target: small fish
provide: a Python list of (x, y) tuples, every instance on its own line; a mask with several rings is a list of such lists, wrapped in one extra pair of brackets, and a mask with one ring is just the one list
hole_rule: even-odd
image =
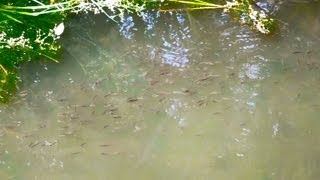
[(149, 82), (151, 86), (156, 84), (160, 81), (156, 80), (152, 80)]
[(197, 80), (196, 82), (199, 82), (209, 80), (209, 79), (219, 77), (219, 75), (208, 75), (204, 77)]
[(105, 125), (105, 126), (102, 127), (105, 128), (109, 127), (109, 125)]
[(100, 114), (105, 115), (106, 115), (106, 114), (108, 110), (105, 110)]
[(98, 146), (102, 147), (107, 147), (112, 145), (109, 144), (102, 144)]
[(86, 104), (82, 104), (84, 105), (80, 105), (79, 107), (90, 107), (90, 105)]
[(102, 79), (98, 80), (93, 84), (97, 85), (108, 79), (109, 78), (104, 78)]
[(63, 102), (67, 101), (67, 98), (64, 97), (62, 98), (57, 99), (58, 102)]
[(134, 97), (129, 97), (127, 100), (127, 102), (135, 102), (139, 100), (138, 98)]
[(161, 71), (159, 75), (161, 76), (166, 75), (167, 75), (171, 72), (168, 71), (162, 71), (162, 73)]
[(30, 146), (28, 147), (33, 148), (39, 144), (41, 143), (37, 141), (33, 142), (35, 143), (32, 142), (28, 145)]
[(91, 98), (91, 102), (93, 102), (98, 96), (99, 95), (95, 95)]
[(119, 111), (118, 110), (118, 108), (114, 107), (108, 110), (111, 112)]
[(163, 96), (164, 97), (162, 97), (157, 101), (162, 102), (167, 98)]
[(208, 105), (206, 104), (208, 103), (204, 100), (200, 100), (198, 101), (197, 102), (198, 106)]
[(301, 51), (295, 51), (291, 53), (295, 54), (299, 54), (303, 52)]
[(116, 119), (118, 119), (122, 117), (119, 115), (113, 115), (112, 117)]
[(104, 95), (105, 98), (111, 95), (112, 95), (112, 93), (108, 93)]

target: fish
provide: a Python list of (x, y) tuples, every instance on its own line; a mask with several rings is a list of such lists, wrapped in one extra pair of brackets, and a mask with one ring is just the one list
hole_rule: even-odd
[(139, 100), (138, 98), (134, 97), (129, 97), (127, 100), (127, 102), (135, 102)]

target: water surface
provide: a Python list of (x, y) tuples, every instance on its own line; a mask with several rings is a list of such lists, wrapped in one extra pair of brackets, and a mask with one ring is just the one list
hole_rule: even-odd
[(224, 179), (228, 180), (249, 179), (277, 180), (282, 179), (319, 179), (320, 157), (319, 119), (320, 111), (320, 70), (320, 4), (316, 2), (308, 4), (289, 3), (274, 13), (281, 27), (275, 36), (266, 37), (236, 23), (227, 15), (220, 12), (207, 11), (187, 13), (179, 12), (162, 14), (150, 11), (144, 19), (129, 15), (117, 24), (102, 17), (85, 16), (76, 17), (66, 24), (67, 28), (62, 41), (65, 51), (60, 64), (27, 64), (22, 69), (23, 84), (18, 97), (11, 105), (1, 105), (0, 134), (0, 179)]

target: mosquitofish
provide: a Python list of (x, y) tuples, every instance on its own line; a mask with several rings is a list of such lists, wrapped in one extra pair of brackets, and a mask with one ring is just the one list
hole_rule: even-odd
[(115, 107), (108, 110), (111, 112), (113, 112), (118, 110), (119, 109)]
[(219, 75), (208, 75), (204, 77), (197, 80), (197, 82), (205, 81), (210, 79), (213, 78), (219, 77)]
[(102, 144), (98, 146), (102, 147), (107, 147), (112, 145), (109, 144)]
[(113, 94), (111, 93), (106, 94), (104, 96), (105, 98)]
[(138, 98), (134, 97), (129, 97), (127, 100), (127, 102), (135, 102), (139, 100)]
[(39, 144), (41, 143), (37, 141), (34, 142), (31, 142), (29, 145), (30, 148), (33, 148)]
[(105, 110), (100, 114), (105, 115), (106, 114), (108, 110)]
[(105, 126), (102, 127), (105, 128), (109, 127), (109, 125), (105, 125)]
[(119, 115), (113, 115), (112, 117), (116, 119), (121, 118), (121, 116)]
[(301, 51), (295, 51), (291, 53), (295, 54), (299, 54), (303, 52)]
[(106, 80), (108, 80), (108, 78), (105, 78), (98, 80), (93, 84), (97, 85), (101, 83)]
[(63, 102), (67, 101), (67, 98), (60, 98), (56, 100), (59, 102)]
[(207, 102), (204, 100), (198, 100), (197, 102), (198, 106), (202, 106), (207, 105)]

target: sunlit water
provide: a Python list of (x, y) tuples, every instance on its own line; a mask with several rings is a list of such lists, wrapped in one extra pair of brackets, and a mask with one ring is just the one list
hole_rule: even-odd
[(284, 5), (275, 15), (279, 22), (280, 29), (276, 36), (268, 37), (260, 35), (246, 27), (233, 23), (230, 17), (220, 12), (205, 11), (187, 14), (182, 12), (162, 14), (151, 12), (147, 19), (128, 16), (118, 25), (113, 22), (107, 22), (104, 17), (80, 17), (73, 20), (68, 24), (62, 42), (65, 52), (60, 64), (44, 63), (40, 64), (29, 64), (22, 68), (23, 84), (17, 100), (9, 105), (1, 107), (0, 136), (0, 179), (163, 179), (201, 179), (236, 180), (240, 179), (285, 180), (320, 179), (320, 92), (320, 4), (293, 4)]

